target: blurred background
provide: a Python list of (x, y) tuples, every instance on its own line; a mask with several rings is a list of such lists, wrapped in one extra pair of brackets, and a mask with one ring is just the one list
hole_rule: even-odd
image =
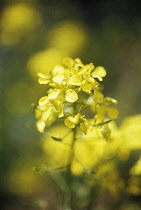
[[(141, 99), (141, 17), (139, 1), (131, 0), (119, 0), (115, 1), (109, 0), (90, 1), (82, 0), (46, 0), (1, 0), (0, 3), (0, 101), (0, 128), (1, 132), (0, 141), (0, 148), (1, 168), (0, 177), (2, 210), (3, 209), (56, 209), (56, 206), (47, 208), (48, 205), (44, 199), (48, 195), (50, 199), (54, 199), (55, 194), (60, 192), (51, 189), (47, 193), (45, 186), (53, 186), (52, 180), (45, 181), (46, 177), (43, 175), (36, 174), (31, 170), (33, 166), (43, 163), (44, 157), (39, 139), (40, 135), (36, 130), (35, 125), (34, 108), (30, 106), (33, 103), (37, 104), (39, 97), (43, 96), (46, 92), (45, 87), (37, 83), (37, 72), (45, 72), (57, 64), (61, 64), (63, 57), (81, 58), (84, 64), (93, 62), (95, 66), (99, 65), (104, 66), (107, 71), (107, 76), (103, 82), (105, 88), (103, 95), (113, 97), (119, 101), (118, 107), (120, 111), (120, 115), (117, 121), (119, 125), (126, 116), (140, 113)], [(130, 204), (127, 203), (127, 206), (119, 208), (123, 210), (129, 209)], [(113, 209), (109, 207), (98, 208), (100, 210)], [(134, 203), (132, 209), (138, 210), (138, 207)], [(96, 202), (102, 202), (103, 197)]]

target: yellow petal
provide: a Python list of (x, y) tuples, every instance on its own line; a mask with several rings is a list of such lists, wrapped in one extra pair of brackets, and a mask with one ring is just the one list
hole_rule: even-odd
[(64, 120), (64, 124), (69, 128), (74, 128), (76, 124), (73, 122), (74, 118), (73, 117), (69, 117)]
[(46, 79), (39, 78), (38, 80), (39, 84), (48, 84), (50, 80), (46, 80)]
[(103, 113), (99, 113), (94, 116), (94, 120), (96, 125), (101, 123), (103, 120)]
[(76, 58), (75, 61), (75, 62), (81, 66), (85, 66), (84, 65), (81, 60), (80, 58)]
[(37, 74), (39, 78), (38, 80), (39, 84), (48, 84), (49, 82), (50, 81), (48, 76), (40, 72)]
[(46, 127), (52, 126), (51, 125), (56, 119), (56, 114), (57, 113), (53, 112), (52, 113), (49, 117), (46, 122)]
[(80, 59), (78, 58), (75, 59), (74, 68), (72, 69), (74, 74), (77, 74), (80, 70), (81, 72), (82, 67), (84, 67), (84, 65)]
[[(88, 73), (90, 70), (90, 65), (86, 64), (88, 65), (86, 65), (82, 68), (80, 72), (78, 72), (78, 75), (84, 75), (82, 76), (89, 75), (89, 73)], [(86, 72), (87, 72), (87, 73), (86, 74)]]
[(112, 103), (117, 104), (119, 102), (117, 100), (110, 97), (105, 97), (106, 101), (106, 102), (110, 102), (108, 104)]
[(96, 90), (94, 92), (94, 99), (95, 103), (100, 104), (102, 104), (104, 100), (104, 97), (102, 93)]
[(74, 64), (74, 60), (71, 58), (67, 57), (63, 59), (63, 62), (65, 65), (66, 66), (69, 68), (72, 68)]
[(41, 97), (39, 100), (39, 106), (43, 106), (47, 104), (49, 101), (47, 96), (43, 96), (45, 97)]
[(62, 83), (63, 79), (64, 81), (64, 75), (59, 75), (54, 77), (53, 78), (53, 82), (55, 82), (59, 84)]
[(117, 109), (114, 107), (107, 107), (107, 113), (109, 117), (109, 118), (114, 119), (116, 119), (118, 117), (119, 113), (118, 109)]
[(47, 75), (42, 73), (43, 72), (39, 72), (38, 74), (37, 72), (38, 77), (44, 79), (48, 79), (48, 76)]
[(74, 159), (76, 158), (74, 158), (72, 163), (70, 167), (71, 167), (71, 171), (75, 176), (79, 176), (83, 174), (84, 170), (84, 168), (81, 163), (80, 163), (76, 160)]
[(90, 84), (86, 82), (87, 83), (82, 84), (81, 87), (84, 92), (91, 93), (92, 88), (92, 84)]
[(37, 130), (41, 133), (43, 133), (46, 125), (44, 121), (40, 120), (38, 120), (36, 124)]
[(80, 128), (84, 133), (86, 136), (88, 128), (85, 123), (80, 123)]
[(108, 139), (110, 135), (111, 131), (108, 126), (107, 124), (104, 124), (101, 128), (100, 130), (102, 135), (103, 135), (106, 140), (108, 140)]
[(71, 117), (73, 116), (66, 118), (64, 122), (66, 126), (70, 128), (74, 128), (76, 124), (78, 124), (80, 119), (80, 115), (81, 116), (79, 112), (76, 116), (75, 114), (75, 117)]
[(70, 78), (68, 82), (69, 84), (79, 86), (81, 85), (82, 81), (80, 78), (80, 76), (74, 76), (70, 77)]
[(100, 77), (105, 77), (106, 76), (106, 72), (105, 68), (101, 66), (97, 66), (94, 70), (92, 74), (93, 77), (97, 76), (96, 75)]
[(139, 158), (137, 162), (135, 164), (130, 170), (130, 174), (133, 175), (139, 175), (140, 177), (141, 173), (141, 158)]
[(54, 66), (56, 67), (51, 71), (53, 72), (53, 76), (62, 75), (64, 74), (64, 67), (62, 66), (56, 65), (58, 66)]
[(67, 102), (74, 102), (78, 100), (78, 96), (76, 92), (74, 90), (70, 89), (69, 88), (66, 92), (65, 90), (65, 98)]
[(85, 118), (84, 117), (83, 115), (81, 118), (83, 122), (81, 123), (80, 124), (80, 128), (84, 133), (86, 136), (88, 129), (88, 125), (89, 127), (88, 122), (89, 121)]
[(73, 117), (73, 122), (76, 124), (78, 124), (80, 119), (80, 115), (81, 116), (79, 112), (77, 115), (75, 115), (74, 119)]
[(95, 75), (94, 78), (96, 78), (100, 81), (102, 81), (103, 80), (101, 76), (97, 75)]
[(47, 121), (50, 115), (51, 115), (52, 107), (51, 107), (44, 112), (43, 113), (41, 117), (41, 120), (46, 121)]
[(59, 116), (58, 117), (60, 118), (64, 116), (63, 103), (60, 101), (54, 101), (53, 104), (55, 108), (58, 112)]
[(59, 116), (58, 117), (60, 118), (64, 116), (64, 110), (62, 104), (60, 104), (58, 111), (59, 112)]
[(55, 89), (50, 91), (49, 90), (48, 99), (56, 99), (61, 91), (60, 89)]
[(42, 115), (42, 111), (38, 109), (35, 110), (35, 115), (36, 119), (39, 119)]

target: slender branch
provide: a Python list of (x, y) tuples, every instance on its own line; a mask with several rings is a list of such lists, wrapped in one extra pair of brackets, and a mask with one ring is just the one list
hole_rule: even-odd
[[(72, 132), (73, 130), (73, 135), (72, 139), (73, 137), (72, 141), (71, 148), (70, 161), (69, 162), (71, 167), (72, 160), (74, 155), (74, 146), (76, 138), (77, 130), (77, 125), (73, 128)], [(74, 110), (76, 110), (77, 106), (76, 102), (75, 104), (74, 102)]]
[(48, 173), (61, 170), (68, 168), (70, 165), (65, 165), (67, 166), (64, 166), (52, 169), (42, 168), (33, 167), (32, 170), (37, 172), (41, 172)]
[[(75, 128), (74, 128), (71, 130), (73, 133), (72, 141), (70, 154), (69, 161), (69, 182), (71, 183), (72, 176), (71, 175), (71, 166), (74, 156), (74, 149), (75, 143), (77, 132), (77, 126), (76, 124)], [(71, 190), (70, 188), (70, 202), (68, 204), (68, 208), (66, 209), (72, 209), (71, 206), (71, 199), (72, 195)], [(77, 107), (77, 105), (78, 104), (74, 103), (74, 111), (76, 111)], [(72, 185), (70, 184), (69, 184), (70, 186)], [(65, 204), (66, 206), (66, 201)]]
[(88, 104), (87, 106), (80, 111), (81, 112), (82, 112), (90, 107)]
[(99, 126), (101, 126), (108, 123), (112, 121), (111, 119), (106, 121), (105, 122), (94, 125), (94, 127)]

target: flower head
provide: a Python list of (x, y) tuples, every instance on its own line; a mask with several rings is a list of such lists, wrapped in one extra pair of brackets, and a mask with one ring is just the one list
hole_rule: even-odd
[[(95, 67), (92, 63), (84, 65), (79, 58), (74, 59), (70, 58), (65, 58), (62, 65), (56, 66), (45, 74), (41, 73), (38, 73), (38, 81), (39, 83), (47, 86), (47, 95), (41, 98), (37, 107), (36, 111), (37, 125), (37, 129), (41, 132), (43, 132), (46, 126), (50, 126), (53, 122), (60, 118), (64, 118), (64, 124), (69, 128), (73, 129), (78, 124), (85, 135), (90, 127), (94, 127), (98, 125), (105, 125), (101, 128), (101, 133), (107, 137), (109, 135), (104, 133), (108, 125), (105, 126), (106, 119), (115, 119), (118, 115), (118, 110), (110, 105), (118, 103), (116, 100), (109, 97), (105, 97), (100, 91), (100, 83), (106, 75), (106, 70), (101, 66)], [(92, 112), (90, 113), (85, 112), (85, 116), (83, 113), (84, 110), (88, 110)], [(92, 117), (94, 119), (93, 124), (89, 122)], [(68, 106), (69, 108), (70, 112), (66, 112)]]

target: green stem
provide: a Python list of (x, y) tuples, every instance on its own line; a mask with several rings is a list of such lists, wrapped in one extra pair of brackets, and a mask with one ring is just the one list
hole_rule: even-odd
[[(75, 143), (77, 132), (77, 126), (74, 127), (72, 131), (73, 131), (73, 135), (72, 140), (71, 148), (69, 160), (69, 167), (70, 165), (69, 169), (69, 173), (68, 177), (69, 179), (68, 180), (69, 184), (68, 184), (70, 187), (70, 197), (72, 200), (72, 194), (71, 190), (72, 180), (71, 170), (71, 166), (74, 156), (74, 149)], [(71, 210), (72, 208), (71, 207), (72, 203), (71, 205), (71, 199), (70, 202), (68, 206), (69, 207), (67, 208)], [(75, 111), (77, 107), (76, 108), (77, 104), (75, 102), (74, 105), (74, 111)]]
[[(72, 159), (73, 161), (74, 151), (74, 147), (76, 138), (77, 130), (77, 124), (73, 129), (73, 134), (71, 148), (70, 159), (69, 163), (71, 168)], [(75, 104), (74, 102), (74, 112), (76, 110), (77, 106), (76, 102)], [(70, 172), (71, 174), (71, 171)]]

